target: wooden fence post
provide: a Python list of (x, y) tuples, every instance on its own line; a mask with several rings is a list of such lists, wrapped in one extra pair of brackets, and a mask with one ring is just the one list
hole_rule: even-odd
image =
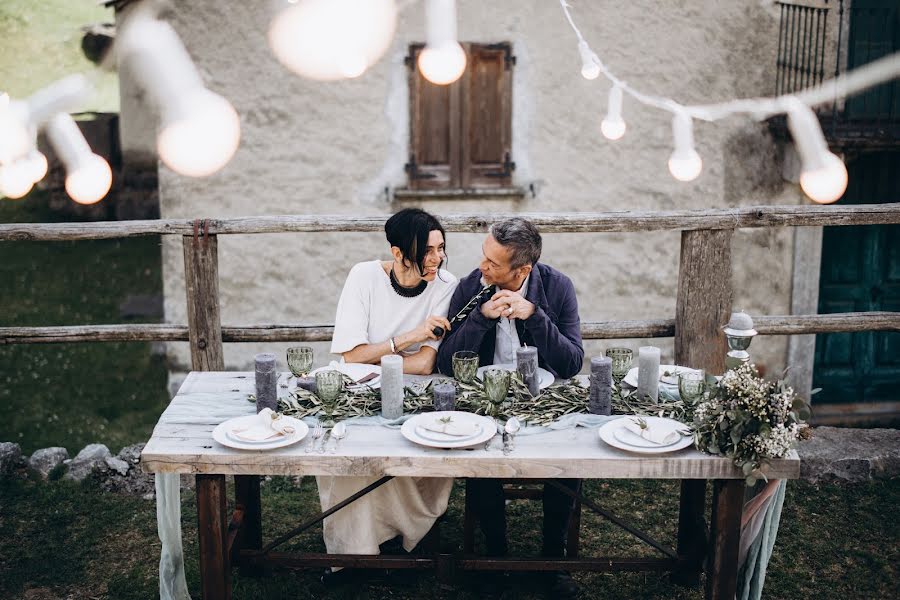
[[(675, 364), (695, 368), (705, 369), (710, 375), (724, 372), (725, 339), (720, 327), (729, 321), (732, 303), (731, 247), (732, 230), (691, 230), (682, 232), (675, 328)], [(677, 542), (679, 556), (688, 559), (689, 566), (673, 574), (673, 580), (683, 585), (697, 586), (707, 543), (705, 512), (706, 480), (682, 480)]]
[(206, 230), (202, 236), (183, 236), (183, 242), (189, 335), (192, 369), (199, 371), (224, 371), (224, 361), (218, 288), (217, 235), (209, 235)]

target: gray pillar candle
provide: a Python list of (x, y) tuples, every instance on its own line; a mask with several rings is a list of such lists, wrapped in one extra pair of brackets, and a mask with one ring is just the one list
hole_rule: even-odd
[(404, 384), (403, 375), (403, 357), (394, 353), (381, 357), (381, 396), (382, 416), (387, 419), (397, 419), (403, 415)]
[(606, 415), (611, 415), (612, 387), (612, 362), (611, 358), (603, 356), (591, 357), (590, 396), (588, 406), (588, 411), (593, 414)]
[(434, 407), (435, 411), (451, 411), (455, 410), (456, 389), (453, 383), (445, 382), (436, 384), (433, 388), (434, 400)]
[(523, 381), (528, 388), (529, 392), (533, 397), (539, 395), (538, 355), (537, 348), (525, 346), (516, 349), (516, 358), (517, 370), (521, 376)]
[(309, 376), (305, 377), (295, 377), (296, 381), (297, 387), (315, 393), (316, 389), (316, 382), (314, 376)]
[(638, 384), (637, 393), (639, 397), (649, 396), (654, 403), (658, 401), (659, 368), (660, 364), (660, 349), (652, 346), (639, 347), (638, 366)]
[(266, 407), (277, 412), (277, 380), (278, 376), (276, 368), (276, 358), (274, 354), (270, 353), (259, 353), (255, 357), (256, 408), (258, 413)]

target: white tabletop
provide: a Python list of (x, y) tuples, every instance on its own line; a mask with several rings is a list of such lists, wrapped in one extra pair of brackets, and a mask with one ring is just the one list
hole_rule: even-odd
[[(269, 451), (237, 450), (220, 445), (212, 439), (212, 431), (225, 414), (252, 414), (256, 407), (245, 398), (254, 391), (254, 374), (250, 372), (191, 372), (163, 415), (141, 455), (144, 471), (204, 474), (284, 475), (486, 477), (505, 478), (637, 478), (660, 479), (742, 479), (744, 474), (727, 459), (702, 453), (692, 448), (655, 456), (637, 455), (610, 447), (599, 439), (597, 429), (580, 427), (516, 438), (515, 451), (504, 456), (497, 441), (488, 452), (482, 444), (474, 448), (450, 450), (423, 447), (406, 440), (397, 429), (379, 426), (349, 426), (348, 435), (334, 454), (305, 453), (306, 440), (288, 447)], [(772, 461), (769, 478), (799, 478), (800, 460), (793, 451), (787, 458)], [(207, 402), (209, 409), (206, 418), (178, 419), (179, 407)]]

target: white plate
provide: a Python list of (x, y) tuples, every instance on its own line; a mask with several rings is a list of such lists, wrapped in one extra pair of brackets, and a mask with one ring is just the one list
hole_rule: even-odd
[[(414, 443), (425, 446), (439, 448), (462, 448), (485, 442), (497, 434), (497, 425), (491, 418), (460, 411), (443, 411), (439, 412), (433, 412), (416, 415), (405, 421), (401, 428), (401, 433), (405, 438)], [(468, 421), (478, 425), (481, 429), (479, 434), (471, 437), (461, 439), (457, 436), (447, 436), (448, 441), (439, 441), (422, 437), (418, 432), (425, 420), (445, 417), (450, 416), (461, 421)], [(429, 434), (440, 434), (428, 431)]]
[(230, 431), (237, 428), (250, 426), (258, 416), (254, 414), (230, 419), (218, 425), (212, 432), (213, 439), (222, 445), (236, 449), (253, 450), (267, 450), (289, 446), (303, 439), (308, 434), (308, 426), (300, 420), (287, 416), (281, 416), (289, 424), (296, 428), (293, 434), (283, 436), (271, 441), (261, 442), (250, 442), (239, 440), (229, 435)]
[[(677, 373), (684, 372), (700, 372), (694, 369), (672, 365), (659, 365), (659, 381), (665, 384), (677, 387), (678, 382)], [(629, 370), (628, 374), (623, 378), (623, 382), (635, 388), (638, 388), (638, 366)], [(670, 375), (666, 375), (667, 371)]]
[(475, 426), (476, 431), (473, 434), (465, 436), (453, 435), (430, 430), (421, 425), (416, 426), (415, 432), (419, 437), (433, 441), (442, 442), (464, 441), (481, 435), (483, 429), (480, 423), (476, 423)]
[[(598, 434), (601, 440), (607, 444), (618, 449), (640, 454), (658, 454), (678, 451), (693, 445), (693, 436), (683, 436), (679, 442), (666, 446), (644, 447), (623, 443), (616, 434), (617, 430), (623, 429), (627, 416), (609, 421), (598, 430)], [(682, 429), (687, 429), (687, 426), (671, 419), (647, 416), (643, 417), (651, 426), (668, 422), (676, 422)], [(639, 439), (639, 436), (634, 436)]]
[(309, 375), (314, 378), (316, 373), (328, 370), (339, 370), (353, 380), (357, 381), (372, 373), (377, 373), (377, 377), (362, 384), (353, 385), (347, 386), (351, 389), (358, 389), (366, 387), (374, 389), (380, 388), (381, 370), (380, 365), (375, 365), (359, 363), (340, 363), (333, 361), (329, 365), (313, 370)]
[[(486, 365), (478, 368), (477, 372), (477, 376), (483, 380), (483, 374), (488, 369), (499, 369), (511, 371), (517, 371), (515, 363), (507, 363), (505, 364)], [(544, 389), (552, 384), (555, 379), (551, 372), (539, 367), (538, 369), (539, 381), (539, 389)]]

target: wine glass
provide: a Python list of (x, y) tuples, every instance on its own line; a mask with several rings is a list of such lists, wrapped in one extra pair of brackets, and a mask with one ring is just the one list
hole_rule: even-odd
[(326, 421), (325, 425), (329, 427), (333, 425), (333, 417), (335, 406), (335, 401), (340, 395), (343, 389), (343, 375), (340, 371), (334, 370), (325, 370), (316, 373), (316, 395), (322, 400), (325, 405), (326, 415)]
[(459, 381), (463, 383), (471, 383), (475, 378), (478, 368), (479, 356), (476, 352), (470, 351), (458, 351), (453, 354), (452, 361), (452, 365), (454, 377)]
[(287, 348), (287, 363), (292, 374), (296, 377), (301, 377), (305, 376), (309, 373), (314, 361), (314, 351), (312, 347), (306, 346), (296, 346)]
[(678, 386), (679, 394), (683, 402), (687, 404), (694, 404), (702, 397), (706, 389), (705, 373), (701, 370), (699, 371), (682, 371), (678, 373)]
[(623, 347), (613, 347), (606, 350), (606, 356), (612, 360), (612, 375), (617, 386), (619, 386), (631, 367), (633, 359), (633, 350)]
[(499, 407), (506, 399), (508, 393), (510, 381), (510, 372), (503, 369), (486, 369), (483, 374), (485, 394), (491, 403), (491, 408), (492, 416), (496, 416), (499, 411)]

